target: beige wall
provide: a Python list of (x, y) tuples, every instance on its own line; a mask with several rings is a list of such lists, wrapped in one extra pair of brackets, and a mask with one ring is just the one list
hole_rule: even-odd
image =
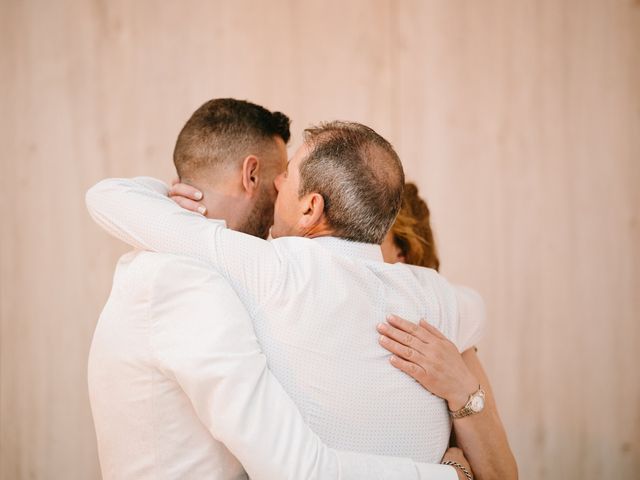
[(102, 233), (89, 219), (83, 204), (83, 192), (100, 177), (145, 174), (171, 178), (171, 148), (181, 123), (207, 98), (226, 96), (247, 98), (292, 115), (296, 137), (309, 122), (337, 118), (363, 121), (390, 138), (398, 148), (410, 178), (418, 182), (432, 207), (445, 273), (453, 280), (475, 286), (487, 299), (491, 327), (480, 346), (524, 479), (637, 479), (640, 466), (640, 377), (636, 353), (640, 338), (640, 3), (632, 0), (333, 1), (44, 1), (0, 0), (1, 145), (0, 410), (0, 479), (99, 479), (95, 443), (86, 391), (86, 356), (95, 321), (108, 294), (114, 261), (126, 249)]

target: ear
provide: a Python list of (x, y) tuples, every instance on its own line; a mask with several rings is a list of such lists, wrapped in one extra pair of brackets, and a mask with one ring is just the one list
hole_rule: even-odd
[(302, 201), (302, 210), (303, 208), (302, 216), (299, 221), (299, 225), (303, 231), (307, 231), (324, 221), (324, 199), (320, 193), (310, 193), (305, 196)]
[(260, 178), (259, 180), (260, 161), (255, 155), (249, 155), (244, 159), (242, 167), (242, 184), (245, 191), (251, 196), (255, 194), (258, 190)]
[(395, 262), (393, 263), (406, 263), (406, 259), (405, 255), (400, 247), (394, 238), (392, 241), (393, 249), (395, 257)]

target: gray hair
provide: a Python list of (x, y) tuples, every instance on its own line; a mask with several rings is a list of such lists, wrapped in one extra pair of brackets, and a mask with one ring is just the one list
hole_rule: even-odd
[(310, 152), (300, 165), (300, 187), (298, 193), (300, 197), (309, 193), (319, 193), (323, 196), (327, 221), (337, 236), (349, 240), (366, 243), (381, 244), (396, 218), (401, 206), (404, 183), (404, 172), (400, 159), (390, 143), (372, 129), (359, 123), (334, 121), (305, 129), (305, 141), (310, 148)]

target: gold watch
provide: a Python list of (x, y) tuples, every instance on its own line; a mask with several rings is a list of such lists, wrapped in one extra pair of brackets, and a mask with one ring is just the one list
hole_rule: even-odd
[(454, 411), (449, 411), (450, 415), (452, 419), (456, 419), (461, 418), (479, 413), (484, 409), (485, 403), (485, 393), (479, 384), (478, 390), (470, 395), (468, 401), (463, 407), (458, 410)]

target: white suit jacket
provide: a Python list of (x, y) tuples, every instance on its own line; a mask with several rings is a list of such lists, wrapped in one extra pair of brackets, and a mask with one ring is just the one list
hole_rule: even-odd
[(249, 477), (259, 479), (457, 479), (447, 466), (419, 464), (407, 459), (358, 454), (329, 449), (306, 425), (298, 410), (268, 369), (246, 310), (227, 282), (209, 266), (185, 257), (141, 251), (134, 251), (122, 257), (116, 269), (112, 291), (96, 327), (89, 358), (89, 390), (97, 437), (102, 474), (105, 480), (186, 479), (237, 479)]
[(88, 193), (87, 201), (94, 218), (112, 233), (136, 246), (191, 255), (216, 267), (239, 293), (253, 319), (258, 337), (267, 355), (271, 369), (303, 413), (305, 419), (326, 443), (336, 448), (391, 455), (409, 456), (416, 460), (433, 462), (439, 461), (446, 447), (450, 431), (450, 422), (444, 401), (425, 391), (411, 379), (388, 365), (386, 352), (376, 344), (375, 324), (392, 312), (411, 318), (425, 317), (463, 350), (477, 340), (480, 325), (459, 314), (457, 293), (434, 271), (408, 266), (383, 264), (379, 246), (353, 243), (333, 238), (315, 239), (288, 238), (267, 242), (226, 229), (222, 223), (209, 221), (183, 210), (166, 198), (166, 186), (152, 181), (111, 180), (100, 183)]

